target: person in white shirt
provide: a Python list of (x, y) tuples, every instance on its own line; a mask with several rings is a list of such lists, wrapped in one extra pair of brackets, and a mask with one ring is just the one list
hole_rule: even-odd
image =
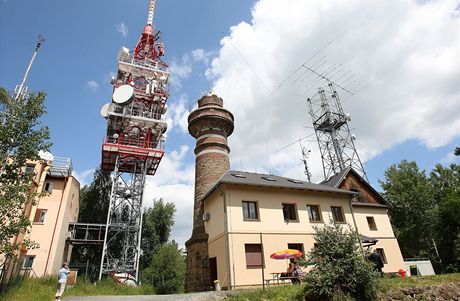
[(69, 268), (66, 262), (65, 261), (62, 265), (62, 267), (58, 273), (58, 283), (57, 290), (55, 296), (55, 300), (61, 300), (61, 297), (64, 292), (69, 272)]

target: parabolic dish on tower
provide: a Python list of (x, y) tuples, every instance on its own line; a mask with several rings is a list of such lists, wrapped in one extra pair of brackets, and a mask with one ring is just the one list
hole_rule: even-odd
[(126, 105), (130, 103), (134, 98), (134, 90), (132, 86), (130, 85), (122, 85), (115, 89), (115, 90), (112, 98), (114, 103), (121, 105)]
[(101, 108), (100, 113), (102, 117), (107, 118), (109, 114), (110, 103), (108, 103), (104, 104)]

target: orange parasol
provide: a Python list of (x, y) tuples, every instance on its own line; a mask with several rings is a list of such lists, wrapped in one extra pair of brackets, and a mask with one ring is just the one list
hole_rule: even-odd
[(274, 253), (270, 255), (270, 258), (275, 259), (287, 259), (300, 257), (303, 255), (301, 251), (293, 249), (284, 249), (286, 250), (279, 251)]

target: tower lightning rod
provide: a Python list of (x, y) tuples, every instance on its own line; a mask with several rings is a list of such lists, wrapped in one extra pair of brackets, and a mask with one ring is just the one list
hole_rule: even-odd
[(24, 94), (26, 89), (25, 86), (28, 76), (32, 66), (41, 46), (44, 42), (45, 40), (43, 36), (39, 35), (38, 36), (38, 41), (30, 62), (26, 71), (23, 79), (21, 83), (15, 90), (15, 94), (14, 98), (16, 101)]
[(152, 25), (153, 21), (154, 12), (155, 10), (156, 0), (150, 0), (149, 10), (148, 15), (147, 21), (147, 25)]

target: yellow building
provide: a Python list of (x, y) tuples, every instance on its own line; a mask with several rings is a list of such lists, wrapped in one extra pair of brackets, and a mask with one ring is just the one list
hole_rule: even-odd
[(35, 200), (35, 204), (28, 204), (24, 211), (31, 223), (30, 233), (17, 236), (14, 240), (19, 243), (26, 238), (38, 243), (39, 247), (31, 250), (20, 250), (19, 261), (9, 260), (2, 271), (4, 274), (3, 281), (7, 281), (11, 276), (20, 275), (26, 275), (34, 277), (39, 277), (57, 273), (63, 262), (70, 259), (71, 248), (66, 242), (68, 231), (69, 223), (77, 221), (79, 208), (79, 194), (80, 184), (72, 175), (71, 159), (53, 157), (49, 154), (42, 157), (40, 161), (27, 163), (26, 172), (34, 173), (32, 184), (37, 193), (46, 192), (44, 196)]
[(203, 197), (205, 230), (208, 235), (209, 268), (211, 277), (211, 285), (217, 278), (224, 288), (230, 288), (261, 285), (264, 279), (272, 279), (272, 273), (286, 271), (286, 261), (270, 259), (270, 254), (288, 248), (301, 250), (305, 254), (314, 246), (313, 227), (328, 223), (331, 216), (336, 222), (356, 228), (363, 237), (363, 245), (370, 244), (380, 252), (385, 261), (384, 272), (395, 272), (404, 267), (404, 262), (387, 214), (387, 203), (368, 183), (360, 181), (359, 176), (351, 169), (347, 169), (326, 183), (320, 185), (277, 176), (235, 171), (227, 171)]

